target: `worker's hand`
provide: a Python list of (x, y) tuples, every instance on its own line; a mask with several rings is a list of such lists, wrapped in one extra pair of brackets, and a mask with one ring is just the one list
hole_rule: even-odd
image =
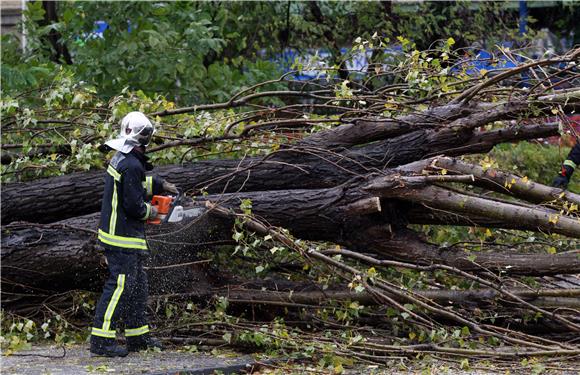
[(174, 194), (178, 194), (178, 190), (175, 184), (171, 183), (167, 181), (164, 181), (163, 184), (163, 190), (166, 192), (172, 193)]
[(552, 183), (552, 186), (558, 188), (566, 189), (569, 182), (568, 176), (558, 175), (554, 180)]
[(157, 217), (158, 213), (158, 208), (155, 206), (151, 206), (150, 211), (149, 219), (155, 219)]

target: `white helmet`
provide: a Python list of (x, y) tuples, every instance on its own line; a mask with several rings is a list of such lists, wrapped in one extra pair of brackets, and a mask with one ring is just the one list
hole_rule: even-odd
[(105, 144), (114, 149), (121, 152), (126, 153), (130, 152), (135, 146), (147, 146), (155, 132), (155, 128), (146, 116), (140, 112), (131, 112), (122, 119), (119, 138), (108, 141)]

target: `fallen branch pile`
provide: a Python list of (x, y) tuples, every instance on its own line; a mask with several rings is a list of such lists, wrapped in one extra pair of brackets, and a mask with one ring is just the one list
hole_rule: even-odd
[[(148, 266), (156, 301), (195, 302), (209, 309), (208, 299), (223, 304), (221, 314), (209, 322), (183, 322), (183, 315), (164, 322), (162, 332), (176, 342), (215, 345), (226, 344), (299, 351), (306, 346), (317, 352), (383, 363), (394, 357), (428, 353), (462, 357), (508, 358), (579, 355), (580, 307), (580, 239), (579, 195), (539, 183), (460, 156), (487, 152), (497, 144), (557, 135), (557, 126), (539, 120), (555, 114), (561, 118), (579, 108), (580, 92), (577, 86), (560, 90), (548, 83), (555, 76), (569, 84), (578, 82), (578, 71), (570, 62), (578, 60), (579, 49), (559, 58), (530, 62), (492, 76), (454, 81), (455, 91), (444, 90), (426, 95), (409, 83), (391, 84), (372, 90), (352, 82), (348, 98), (338, 98), (326, 89), (294, 91), (257, 91), (261, 85), (233, 97), (228, 103), (159, 111), (156, 116), (169, 117), (201, 110), (258, 107), (257, 111), (241, 110), (219, 138), (173, 139), (154, 148), (152, 152), (173, 148), (184, 150), (211, 142), (277, 137), (289, 131), (297, 136), (264, 155), (225, 160), (218, 159), (159, 167), (156, 172), (178, 184), (191, 198), (185, 206), (199, 208), (198, 218), (148, 229), (148, 243), (154, 254)], [(21, 314), (40, 301), (57, 304), (55, 297), (74, 289), (99, 290), (105, 268), (95, 246), (102, 183), (102, 171), (93, 171), (5, 185), (2, 190), (2, 307)], [(467, 227), (485, 234), (477, 241), (434, 244), (421, 233), (423, 225)], [(314, 105), (291, 104), (268, 111), (256, 102), (268, 98), (310, 98)], [(533, 73), (532, 89), (520, 87), (521, 72)], [(337, 124), (317, 132), (305, 132), (319, 124)], [(305, 119), (306, 109), (323, 113)], [(389, 73), (401, 77), (401, 67)]]

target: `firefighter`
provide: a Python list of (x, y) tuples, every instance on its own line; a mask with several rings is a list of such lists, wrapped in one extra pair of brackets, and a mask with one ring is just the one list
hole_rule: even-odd
[[(164, 192), (177, 193), (176, 186), (158, 177), (146, 176), (145, 172), (153, 169), (145, 153), (145, 148), (149, 143), (155, 130), (152, 124), (144, 114), (139, 112), (131, 112), (122, 119), (120, 137), (106, 142), (106, 146), (117, 151), (109, 163), (105, 177), (105, 183), (98, 234), (98, 242), (104, 249), (110, 274), (97, 305), (91, 335), (91, 344), (90, 351), (95, 355), (114, 357), (125, 357), (129, 352), (152, 348), (162, 349), (160, 342), (151, 336), (146, 316), (146, 304), (148, 296), (148, 280), (142, 264), (148, 255), (148, 251), (144, 233), (144, 224), (147, 219), (156, 217), (157, 209), (146, 202), (147, 197)], [(116, 330), (118, 321), (123, 321), (127, 347), (116, 345)]]
[(575, 169), (580, 163), (580, 142), (577, 141), (575, 145), (572, 149), (568, 155), (567, 159), (562, 164), (560, 173), (554, 180), (552, 184), (553, 186), (565, 189), (567, 186)]

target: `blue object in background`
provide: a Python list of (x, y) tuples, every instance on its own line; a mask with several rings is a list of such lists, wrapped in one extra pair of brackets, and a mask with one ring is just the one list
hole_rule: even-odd
[[(93, 37), (104, 38), (104, 33), (109, 27), (108, 23), (105, 21), (99, 20), (101, 21), (95, 21), (94, 26), (95, 24), (95, 27), (93, 31), (89, 36), (89, 37)], [(131, 20), (127, 20), (127, 31), (130, 33), (132, 30)]]
[[(287, 48), (282, 53), (272, 56), (269, 60), (277, 65), (285, 74), (296, 69), (296, 65), (303, 64), (303, 69), (290, 76), (295, 80), (303, 81), (307, 80), (327, 78), (327, 74), (324, 71), (330, 67), (331, 54), (329, 50), (323, 49), (310, 49), (302, 53), (294, 49)], [(367, 51), (355, 53), (351, 58), (346, 61), (346, 68), (354, 77), (358, 73), (363, 74), (367, 72), (370, 58), (372, 54), (372, 49), (365, 50)], [(399, 45), (392, 48), (387, 48), (384, 50), (385, 54), (392, 56), (400, 54), (403, 50)], [(349, 51), (345, 46), (339, 50), (342, 55), (346, 55)], [(262, 56), (266, 57), (266, 52), (262, 50)]]
[[(301, 53), (294, 49), (286, 49), (281, 53), (275, 55), (268, 60), (278, 65), (278, 66), (285, 74), (297, 69), (294, 66), (302, 64), (305, 68), (309, 62), (308, 70), (304, 69), (290, 76), (293, 80), (303, 81), (317, 79), (328, 78), (324, 70), (330, 66), (331, 53), (325, 49), (311, 49)], [(486, 50), (473, 51), (476, 52), (475, 58), (466, 59), (463, 66), (459, 65), (452, 69), (452, 71), (460, 71), (466, 67), (466, 74), (473, 76), (479, 76), (482, 71), (491, 71), (499, 69), (504, 69), (516, 67), (518, 65), (505, 57), (494, 56)], [(355, 80), (358, 73), (363, 74), (367, 72), (370, 58), (373, 50), (369, 49), (363, 52), (355, 53), (350, 59), (346, 61), (346, 67)], [(384, 50), (384, 54), (388, 56), (394, 57), (403, 53), (401, 45), (395, 45)], [(343, 48), (339, 52), (345, 56), (348, 52), (348, 48)], [(503, 47), (511, 47), (512, 43), (504, 42)], [(262, 56), (266, 57), (266, 52), (262, 50)]]
[(488, 52), (484, 50), (480, 50), (476, 55), (476, 59), (468, 62), (468, 66), (471, 66), (466, 70), (466, 74), (471, 75), (480, 75), (482, 70), (488, 71), (492, 71), (498, 69), (503, 69), (516, 67), (517, 65), (513, 62), (504, 57), (502, 58), (495, 58)]
[(108, 26), (107, 22), (103, 21), (96, 21), (95, 24), (95, 29), (92, 34), (93, 35), (98, 36), (96, 37), (104, 38), (104, 33)]

